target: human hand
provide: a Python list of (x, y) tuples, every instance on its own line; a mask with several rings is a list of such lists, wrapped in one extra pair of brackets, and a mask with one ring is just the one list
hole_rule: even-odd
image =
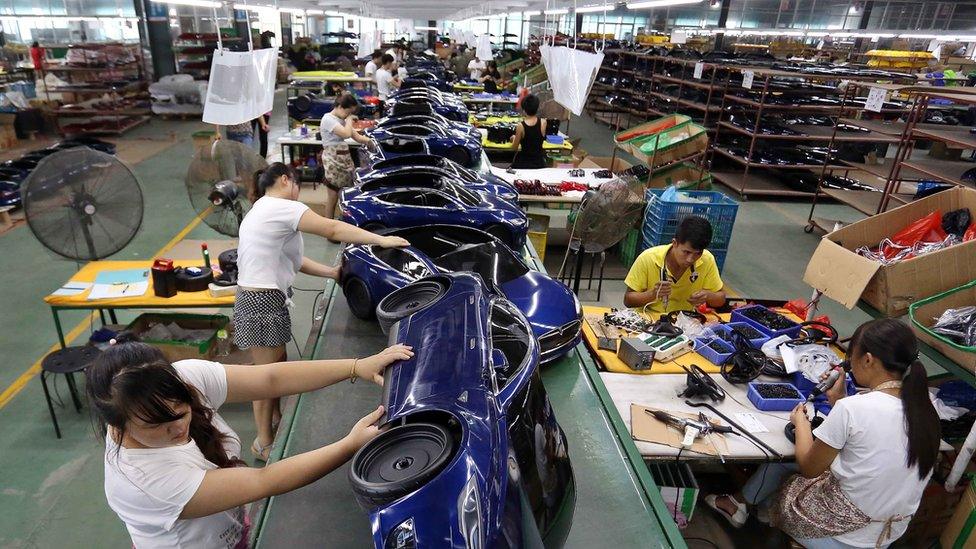
[(652, 292), (653, 292), (656, 300), (664, 299), (669, 297), (671, 295), (673, 286), (672, 282), (666, 280), (657, 282), (652, 288)]
[(389, 347), (374, 355), (359, 360), (357, 364), (356, 375), (361, 378), (368, 381), (372, 381), (381, 386), (383, 385), (383, 370), (390, 365), (397, 361), (411, 359), (414, 355), (412, 347), (400, 344)]
[(261, 131), (266, 132), (268, 132), (270, 128), (269, 129), (269, 125), (265, 123), (260, 123)]
[(345, 438), (350, 444), (354, 451), (357, 450), (379, 434), (380, 430), (376, 424), (386, 411), (381, 404), (377, 409), (365, 416), (356, 423)]
[(695, 305), (706, 303), (711, 296), (711, 292), (701, 290), (695, 292), (691, 294), (688, 300), (690, 304)]
[[(842, 370), (840, 370), (841, 376), (825, 393), (827, 398), (831, 405), (835, 404), (839, 400), (847, 396), (846, 373)], [(821, 381), (827, 378), (833, 370), (828, 370), (821, 375)]]
[(806, 403), (799, 403), (792, 411), (790, 415), (790, 419), (794, 426), (799, 430), (802, 426), (809, 430), (810, 428), (810, 421), (806, 412)]
[(405, 239), (401, 237), (389, 236), (382, 237), (379, 245), (384, 248), (388, 248), (405, 247), (410, 246), (410, 243)]

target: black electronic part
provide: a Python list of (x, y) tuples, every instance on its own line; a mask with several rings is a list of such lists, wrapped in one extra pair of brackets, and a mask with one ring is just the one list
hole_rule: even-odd
[(213, 270), (197, 267), (192, 267), (182, 268), (175, 269), (176, 285), (178, 291), (187, 292), (193, 292), (204, 291), (208, 289), (210, 283), (213, 282)]
[(655, 352), (653, 348), (637, 338), (626, 338), (621, 340), (617, 354), (618, 358), (633, 370), (638, 371), (649, 370), (652, 366), (654, 360)]
[[(791, 422), (784, 427), (784, 433), (786, 437), (791, 443), (795, 444), (795, 425)], [(821, 425), (824, 421), (824, 417), (818, 415), (814, 417), (811, 421), (811, 430), (815, 429)]]
[(681, 366), (687, 372), (687, 385), (684, 391), (677, 395), (686, 398), (695, 398), (699, 397), (708, 398), (716, 402), (724, 400), (726, 395), (725, 391), (720, 387), (710, 375), (705, 372), (697, 365), (693, 365), (690, 367)]

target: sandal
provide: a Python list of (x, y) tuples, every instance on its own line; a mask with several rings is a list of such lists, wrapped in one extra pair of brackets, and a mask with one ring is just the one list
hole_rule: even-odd
[[(746, 522), (748, 518), (748, 511), (746, 505), (738, 502), (732, 495), (708, 495), (704, 498), (707, 505), (728, 521), (730, 525), (736, 528), (741, 528)], [(736, 507), (736, 512), (730, 515), (726, 510), (717, 505), (717, 499), (720, 497), (727, 497)]]
[(270, 452), (273, 445), (273, 441), (265, 446), (261, 446), (257, 438), (256, 438), (252, 444), (251, 448), (251, 452), (255, 459), (265, 462), (269, 460), (270, 456)]

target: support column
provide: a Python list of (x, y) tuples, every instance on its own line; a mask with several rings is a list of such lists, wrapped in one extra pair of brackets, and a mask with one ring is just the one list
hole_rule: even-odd
[(176, 74), (176, 61), (172, 46), (172, 41), (170, 36), (168, 11), (170, 5), (159, 3), (154, 3), (147, 0), (137, 0), (134, 4), (137, 17), (142, 18), (145, 23), (140, 30), (142, 44), (150, 53), (152, 72), (150, 79), (157, 80), (163, 76)]
[[(859, 23), (857, 28), (860, 30), (866, 30), (868, 27), (872, 13), (874, 4), (873, 0), (867, 0), (865, 3)], [(855, 51), (860, 51), (863, 45), (864, 38), (857, 38), (855, 41)]]
[(721, 5), (719, 19), (717, 23), (717, 27), (720, 32), (716, 34), (715, 41), (714, 50), (719, 51), (723, 49), (724, 37), (724, 30), (727, 23), (730, 8), (731, 0), (721, 0)]

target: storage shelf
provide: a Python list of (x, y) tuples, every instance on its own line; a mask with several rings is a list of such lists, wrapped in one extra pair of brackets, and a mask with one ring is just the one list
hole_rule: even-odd
[(55, 111), (58, 116), (65, 117), (100, 116), (136, 116), (147, 115), (151, 113), (151, 109), (149, 107), (140, 109), (116, 110), (82, 109), (60, 109)]
[(976, 163), (972, 162), (941, 160), (929, 158), (920, 158), (918, 159), (913, 159), (902, 162), (902, 172), (901, 177), (905, 177), (904, 172), (906, 167), (913, 170), (925, 177), (931, 179), (939, 180), (961, 186), (971, 186), (973, 185), (962, 180), (962, 174), (971, 169), (976, 168)]
[(803, 192), (792, 189), (783, 184), (776, 178), (768, 174), (751, 172), (747, 175), (739, 172), (711, 171), (713, 179), (735, 191), (742, 196), (756, 196), (789, 197), (810, 198), (814, 197), (814, 193)]
[(976, 135), (970, 133), (968, 126), (961, 129), (921, 129), (917, 127), (913, 129), (913, 135), (922, 138), (935, 140), (966, 149), (976, 150)]
[[(727, 93), (725, 97), (730, 101), (758, 108), (761, 106), (765, 110), (788, 110), (800, 112), (813, 112), (828, 113), (842, 111), (841, 105), (832, 106), (818, 105), (799, 105), (777, 104), (767, 103), (764, 105), (757, 101), (737, 96)], [(856, 109), (856, 107), (847, 106), (850, 109)]]
[[(823, 168), (823, 164), (793, 164), (787, 165), (767, 164), (747, 161), (747, 160), (734, 154), (723, 147), (715, 146), (712, 150), (744, 166), (760, 168), (783, 169), (802, 169), (817, 170)], [(832, 170), (845, 169), (847, 166), (839, 165), (828, 165), (827, 169)]]
[(691, 79), (684, 79), (660, 74), (656, 74), (653, 78), (665, 82), (670, 82), (705, 90), (720, 89), (720, 86), (716, 86)]
[(64, 132), (66, 136), (79, 135), (120, 135), (128, 131), (149, 121), (151, 116), (147, 116), (143, 116), (131, 121), (125, 125), (118, 128), (110, 129), (103, 129), (85, 130), (81, 132)]
[[(778, 135), (755, 133), (730, 123), (722, 121), (719, 126), (747, 136), (754, 136), (758, 139), (771, 140), (810, 141), (830, 141), (834, 131), (832, 126), (796, 125), (789, 125), (790, 128), (805, 134), (796, 136), (792, 135)], [(837, 131), (834, 142), (871, 143), (898, 143), (899, 138), (894, 136), (875, 132), (865, 133), (856, 133)]]
[(80, 86), (58, 87), (52, 88), (51, 91), (61, 93), (97, 93), (118, 92), (122, 92), (134, 90), (138, 88), (142, 85), (142, 82), (136, 81), (123, 86)]
[(122, 65), (100, 66), (48, 66), (44, 67), (44, 71), (49, 72), (80, 72), (103, 71), (126, 71), (139, 70), (139, 66), (138, 63), (130, 63)]

